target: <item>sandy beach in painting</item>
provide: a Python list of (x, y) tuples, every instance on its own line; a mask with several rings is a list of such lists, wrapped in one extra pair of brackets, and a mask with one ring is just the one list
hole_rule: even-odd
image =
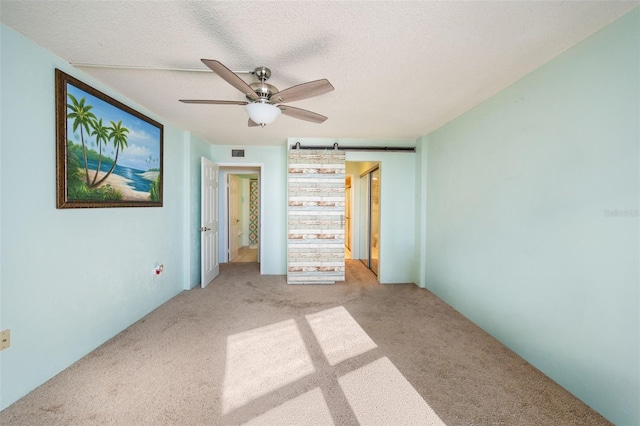
[[(122, 192), (124, 201), (149, 201), (149, 192), (138, 191), (132, 188), (129, 184), (132, 181), (121, 176), (112, 173), (99, 187), (102, 187), (108, 184)], [(156, 171), (148, 171), (141, 175), (146, 179), (152, 181), (156, 179), (159, 173)], [(107, 172), (99, 172), (97, 180), (100, 180)], [(89, 169), (90, 176), (94, 176), (95, 170)]]

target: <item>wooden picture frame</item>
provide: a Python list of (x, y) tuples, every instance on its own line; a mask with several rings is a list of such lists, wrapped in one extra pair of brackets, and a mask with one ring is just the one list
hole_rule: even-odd
[(56, 68), (55, 73), (56, 101), (56, 127), (57, 153), (56, 157), (57, 187), (57, 208), (148, 207), (163, 207), (163, 125)]

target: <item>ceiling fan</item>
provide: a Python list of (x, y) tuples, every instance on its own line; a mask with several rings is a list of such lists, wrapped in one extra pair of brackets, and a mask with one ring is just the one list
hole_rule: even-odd
[(252, 127), (259, 126), (263, 127), (274, 122), (281, 113), (291, 117), (315, 123), (323, 123), (328, 117), (309, 111), (281, 104), (283, 102), (290, 102), (305, 99), (323, 94), (335, 89), (327, 79), (317, 80), (293, 86), (281, 91), (266, 82), (271, 77), (271, 69), (264, 67), (258, 67), (252, 72), (260, 82), (249, 84), (217, 60), (201, 59), (201, 61), (222, 78), (246, 96), (247, 101), (181, 99), (179, 102), (195, 104), (244, 105), (249, 117), (248, 125)]

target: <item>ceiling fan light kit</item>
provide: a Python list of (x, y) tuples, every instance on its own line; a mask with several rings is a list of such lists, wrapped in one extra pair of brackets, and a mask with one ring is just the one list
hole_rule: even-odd
[(265, 82), (271, 75), (271, 69), (264, 67), (257, 67), (252, 74), (259, 78), (259, 83), (248, 84), (219, 61), (207, 59), (202, 59), (203, 63), (227, 82), (246, 96), (247, 101), (199, 100), (179, 100), (184, 103), (230, 105), (244, 105), (249, 118), (249, 127), (259, 126), (263, 127), (274, 122), (281, 113), (294, 118), (316, 123), (322, 123), (328, 118), (313, 112), (285, 105), (279, 104), (280, 102), (295, 101), (310, 98), (334, 90), (334, 86), (326, 79), (317, 80), (290, 87), (282, 91)]
[(280, 109), (274, 105), (269, 103), (254, 102), (249, 104), (245, 105), (245, 109), (251, 120), (255, 123), (263, 127), (274, 122), (281, 113)]

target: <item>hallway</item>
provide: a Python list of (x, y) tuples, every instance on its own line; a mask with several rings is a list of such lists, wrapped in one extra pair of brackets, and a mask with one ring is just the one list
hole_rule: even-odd
[(238, 256), (232, 260), (232, 263), (241, 263), (254, 262), (258, 262), (258, 251), (257, 247), (249, 246), (243, 246), (238, 249)]

